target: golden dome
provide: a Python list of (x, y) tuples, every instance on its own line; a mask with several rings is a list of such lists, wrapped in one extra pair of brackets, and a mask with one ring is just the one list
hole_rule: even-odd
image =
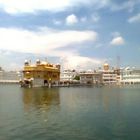
[(105, 63), (104, 66), (109, 66), (109, 64), (107, 63)]
[(109, 70), (109, 64), (107, 63), (106, 62), (103, 66), (104, 70)]

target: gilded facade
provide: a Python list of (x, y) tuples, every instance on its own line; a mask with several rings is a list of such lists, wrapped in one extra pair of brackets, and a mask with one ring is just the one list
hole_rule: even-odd
[(28, 61), (25, 61), (23, 72), (23, 81), (25, 85), (28, 84), (32, 86), (42, 86), (52, 84), (50, 85), (54, 84), (57, 84), (59, 82), (60, 78), (60, 67), (59, 63), (58, 65), (51, 64), (47, 62), (42, 62), (39, 60), (37, 60), (35, 65), (31, 65)]

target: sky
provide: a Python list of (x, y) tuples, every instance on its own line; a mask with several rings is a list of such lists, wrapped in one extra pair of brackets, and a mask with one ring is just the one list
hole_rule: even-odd
[(113, 67), (121, 66), (120, 67), (132, 66), (140, 69), (140, 0), (69, 0), (7, 0), (0, 0), (0, 66), (5, 70), (20, 70), (23, 68), (25, 59), (34, 64), (37, 59), (38, 59), (52, 63), (57, 63), (61, 64), (62, 69), (94, 69), (100, 67), (105, 63), (109, 63)]

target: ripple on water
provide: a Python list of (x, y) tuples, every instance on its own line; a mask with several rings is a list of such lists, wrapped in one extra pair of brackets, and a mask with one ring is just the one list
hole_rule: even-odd
[(0, 140), (45, 140), (43, 139), (52, 140), (110, 140), (114, 139), (123, 140), (136, 139), (140, 138), (140, 112), (139, 108), (140, 98), (139, 89), (134, 88), (123, 88), (125, 87), (117, 88), (90, 88), (86, 87), (76, 88), (59, 88), (51, 89), (43, 88), (25, 89), (12, 85), (13, 86), (0, 87), (0, 107)]

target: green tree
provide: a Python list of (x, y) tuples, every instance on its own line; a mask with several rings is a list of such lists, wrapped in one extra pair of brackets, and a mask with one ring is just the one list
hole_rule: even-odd
[(80, 80), (80, 76), (78, 75), (77, 74), (74, 78), (74, 80)]

